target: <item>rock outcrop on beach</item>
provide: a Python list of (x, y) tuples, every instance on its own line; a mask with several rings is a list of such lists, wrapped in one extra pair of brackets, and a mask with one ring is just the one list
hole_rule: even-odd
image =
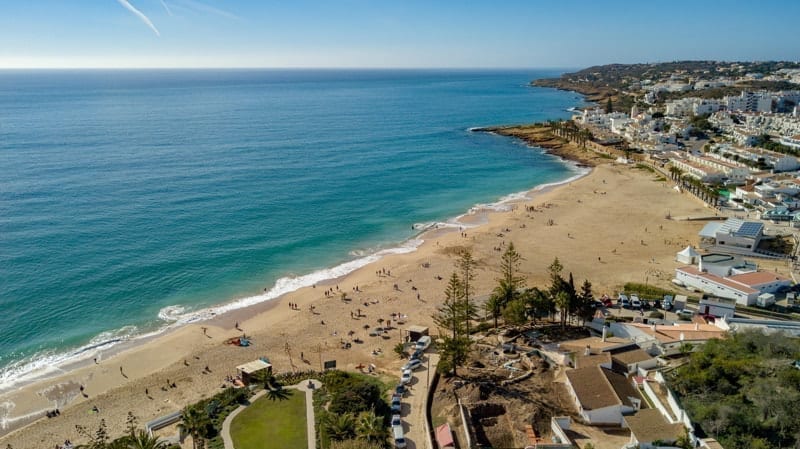
[(533, 147), (537, 147), (545, 149), (548, 153), (579, 164), (579, 165), (592, 167), (609, 161), (596, 153), (564, 138), (556, 136), (548, 126), (536, 124), (530, 125), (518, 125), (477, 128), (472, 130), (476, 132), (489, 132), (504, 136), (518, 138)]

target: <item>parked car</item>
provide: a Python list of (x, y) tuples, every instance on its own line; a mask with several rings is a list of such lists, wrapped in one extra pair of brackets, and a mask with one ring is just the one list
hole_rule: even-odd
[(401, 401), (401, 397), (398, 395), (394, 395), (392, 396), (391, 405), (391, 412), (394, 414), (398, 414), (401, 412), (402, 408)]
[(602, 302), (603, 306), (607, 307), (611, 307), (613, 304), (613, 303), (610, 298), (606, 297), (605, 296), (602, 300)]
[(626, 295), (624, 294), (620, 294), (619, 296), (618, 303), (621, 307), (626, 308), (630, 308), (630, 301)]
[(422, 359), (424, 352), (423, 350), (418, 349), (414, 351), (415, 352), (411, 355), (410, 359), (422, 360)]
[(686, 320), (690, 320), (694, 317), (694, 312), (689, 310), (681, 309), (675, 311), (675, 313), (679, 319)]
[(415, 346), (417, 350), (421, 350), (423, 351), (427, 349), (430, 345), (431, 343), (431, 337), (426, 335), (421, 337), (416, 341)]
[(404, 397), (407, 392), (406, 386), (402, 384), (398, 384), (395, 388), (393, 395), (397, 395), (401, 397)]
[(406, 443), (402, 426), (395, 426), (392, 428), (395, 446), (395, 447), (401, 449), (406, 447)]
[(422, 362), (418, 359), (413, 359), (413, 358), (407, 362), (402, 368), (402, 371), (412, 371), (422, 367)]
[(399, 414), (393, 414), (391, 418), (391, 425), (392, 427), (397, 426), (402, 426), (401, 415)]
[(674, 299), (672, 295), (664, 295), (663, 302), (663, 309), (667, 311), (671, 310), (673, 307), (674, 302), (673, 304)]
[(632, 294), (630, 297), (630, 304), (631, 308), (636, 309), (638, 310), (642, 308), (642, 303), (638, 296), (639, 295)]
[(410, 382), (413, 376), (411, 370), (404, 370), (402, 373), (400, 380), (401, 384), (406, 384)]

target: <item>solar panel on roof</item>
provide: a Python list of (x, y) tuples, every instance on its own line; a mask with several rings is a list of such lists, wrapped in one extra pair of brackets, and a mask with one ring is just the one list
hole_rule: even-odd
[(738, 233), (749, 236), (755, 236), (759, 233), (763, 226), (761, 223), (755, 222), (745, 222), (739, 227)]

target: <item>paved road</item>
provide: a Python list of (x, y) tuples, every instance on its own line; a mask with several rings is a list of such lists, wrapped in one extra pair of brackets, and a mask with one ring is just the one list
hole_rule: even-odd
[(425, 427), (425, 402), (430, 384), (432, 382), (434, 373), (439, 359), (439, 355), (434, 353), (426, 353), (427, 360), (422, 369), (415, 371), (411, 384), (411, 390), (402, 403), (402, 411), (403, 425), (407, 442), (407, 449), (434, 449), (428, 447), (427, 438)]

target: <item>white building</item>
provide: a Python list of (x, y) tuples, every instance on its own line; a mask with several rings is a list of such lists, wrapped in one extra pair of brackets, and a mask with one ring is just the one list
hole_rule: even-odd
[(688, 287), (694, 288), (715, 296), (735, 300), (738, 305), (750, 306), (755, 304), (759, 295), (766, 293), (774, 293), (782, 288), (791, 286), (791, 279), (786, 278), (770, 272), (752, 272), (723, 277), (702, 271), (694, 266), (676, 267), (676, 279)]
[(699, 234), (702, 246), (712, 247), (724, 253), (743, 254), (753, 254), (757, 248), (763, 236), (764, 224), (756, 221), (747, 221), (735, 218), (729, 218), (724, 222), (713, 222), (706, 224)]
[(770, 112), (772, 109), (772, 95), (767, 92), (755, 92), (743, 91), (741, 95), (736, 97), (730, 96), (723, 98), (726, 104), (727, 110), (732, 111), (763, 112)]
[(722, 172), (715, 170), (710, 167), (701, 165), (683, 158), (674, 156), (669, 159), (671, 164), (685, 173), (695, 178), (705, 182), (721, 180), (724, 176)]
[(574, 116), (573, 120), (584, 125), (593, 126), (603, 130), (610, 131), (611, 127), (611, 120), (614, 119), (620, 120), (629, 119), (627, 114), (620, 112), (614, 112), (607, 114), (601, 108), (596, 108), (591, 110), (584, 110), (582, 114)]
[(742, 164), (729, 162), (713, 157), (705, 155), (689, 153), (685, 156), (687, 160), (701, 166), (708, 166), (712, 171), (722, 173), (729, 180), (738, 183), (743, 183), (751, 174), (750, 168)]
[[(800, 150), (800, 135), (796, 135), (791, 137), (787, 136), (781, 137), (780, 142), (781, 144)], [(797, 159), (794, 160), (797, 161)]]

